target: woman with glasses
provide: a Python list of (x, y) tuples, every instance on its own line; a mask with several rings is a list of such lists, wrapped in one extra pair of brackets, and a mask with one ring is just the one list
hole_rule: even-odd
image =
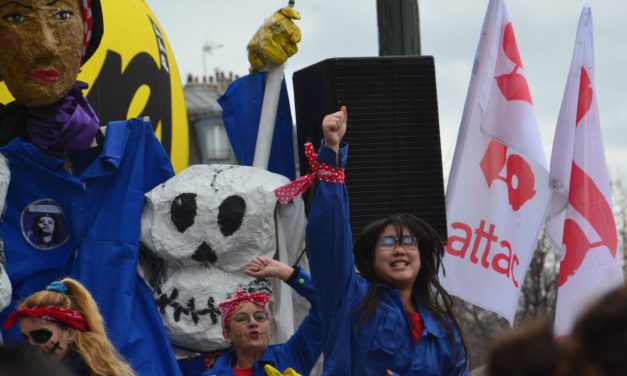
[(293, 268), (276, 260), (258, 256), (245, 268), (245, 273), (256, 278), (276, 277), (281, 279), (309, 301), (311, 309), (297, 330), (284, 344), (269, 345), (270, 326), (267, 305), (270, 297), (262, 292), (253, 292), (237, 291), (233, 297), (219, 303), (224, 338), (232, 345), (231, 349), (217, 358), (213, 367), (202, 376), (237, 376), (266, 375), (263, 365), (269, 365), (282, 372), (290, 367), (299, 374), (308, 376), (322, 351), (321, 324), (316, 305), (313, 288), (310, 276), (299, 267)]
[[(347, 110), (343, 106), (340, 111), (326, 116), (322, 123), (324, 142), (317, 157), (319, 182), (316, 186), (307, 227), (307, 250), (324, 330), (324, 375), (456, 375), (468, 373), (467, 357), (460, 330), (453, 315), (451, 298), (439, 283), (438, 274), (444, 252), (442, 241), (428, 224), (411, 214), (397, 214), (388, 216), (366, 226), (353, 245), (349, 218), (348, 199), (342, 170), (347, 161), (347, 146), (341, 143), (347, 125)], [(336, 176), (332, 179), (323, 178), (332, 173)]]

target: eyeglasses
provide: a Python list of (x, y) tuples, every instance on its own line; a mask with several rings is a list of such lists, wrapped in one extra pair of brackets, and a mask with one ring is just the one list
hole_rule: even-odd
[(391, 235), (387, 235), (379, 238), (377, 244), (378, 247), (383, 250), (391, 250), (395, 248), (397, 244), (402, 248), (406, 250), (414, 250), (418, 248), (418, 242), (416, 237), (409, 235), (403, 236), (399, 238)]
[(262, 311), (256, 311), (252, 314), (252, 318), (251, 320), (251, 316), (246, 313), (242, 312), (241, 312), (233, 316), (233, 320), (239, 324), (246, 325), (250, 324), (253, 318), (257, 323), (265, 322), (268, 318), (266, 312)]

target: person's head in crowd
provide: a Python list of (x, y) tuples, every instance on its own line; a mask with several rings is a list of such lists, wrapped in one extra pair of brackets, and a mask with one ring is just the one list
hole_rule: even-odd
[(223, 335), (226, 341), (230, 343), (238, 356), (257, 359), (265, 351), (268, 346), (269, 340), (269, 317), (267, 306), (270, 297), (266, 294), (262, 292), (255, 292), (251, 293), (240, 290), (236, 292), (235, 297), (223, 301), (219, 303), (219, 308), (221, 312)]
[(572, 334), (566, 341), (569, 350), (567, 362), (570, 366), (570, 375), (603, 376), (627, 375), (627, 286), (623, 286), (610, 292), (587, 310), (576, 322)]
[(515, 376), (558, 375), (562, 354), (561, 347), (556, 343), (551, 324), (547, 321), (541, 320), (524, 328), (520, 328), (504, 334), (496, 339), (489, 347), (487, 372), (489, 376)]
[(56, 235), (58, 231), (56, 231), (56, 225), (57, 221), (55, 215), (51, 213), (40, 213), (33, 218), (32, 230), (39, 244), (48, 244), (53, 242), (57, 240)]
[(401, 295), (409, 293), (412, 301), (422, 302), (445, 327), (451, 327), (451, 322), (461, 334), (452, 311), (452, 299), (440, 284), (438, 274), (444, 253), (444, 246), (437, 233), (429, 224), (412, 214), (394, 214), (375, 221), (365, 227), (356, 240), (354, 246), (355, 263), (358, 271), (362, 276), (371, 282), (366, 296), (360, 308), (363, 314), (360, 320), (365, 321), (373, 315), (379, 303), (379, 282), (400, 290)]
[(4, 328), (12, 327), (19, 319), (20, 330), (26, 342), (50, 358), (64, 363), (81, 374), (85, 371), (91, 376), (130, 376), (134, 374), (130, 367), (121, 358), (107, 337), (103, 319), (91, 294), (77, 281), (70, 278), (66, 278), (58, 282), (53, 282), (46, 289), (28, 296), (16, 311), (9, 315)]
[(7, 345), (6, 346), (0, 345), (0, 376), (73, 376), (66, 368), (42, 355), (25, 346)]

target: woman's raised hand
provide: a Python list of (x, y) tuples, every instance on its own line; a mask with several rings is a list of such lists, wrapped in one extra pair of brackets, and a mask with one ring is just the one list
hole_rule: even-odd
[(261, 278), (274, 277), (279, 278), (284, 281), (290, 277), (294, 271), (294, 269), (288, 265), (276, 260), (266, 257), (258, 256), (249, 263), (244, 270), (245, 274), (257, 278)]
[(322, 127), (326, 146), (336, 151), (337, 153), (341, 141), (346, 131), (347, 121), (347, 110), (346, 106), (342, 106), (340, 110), (337, 112), (327, 115), (323, 118)]

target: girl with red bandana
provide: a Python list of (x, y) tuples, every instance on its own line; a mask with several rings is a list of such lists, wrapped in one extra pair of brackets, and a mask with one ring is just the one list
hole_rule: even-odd
[(19, 319), (20, 330), (25, 340), (31, 345), (52, 359), (62, 362), (78, 376), (134, 376), (133, 371), (117, 352), (107, 337), (103, 319), (92, 296), (79, 282), (70, 278), (66, 278), (59, 282), (53, 282), (45, 290), (33, 294), (26, 298), (18, 310), (9, 315), (4, 328), (12, 327)]

